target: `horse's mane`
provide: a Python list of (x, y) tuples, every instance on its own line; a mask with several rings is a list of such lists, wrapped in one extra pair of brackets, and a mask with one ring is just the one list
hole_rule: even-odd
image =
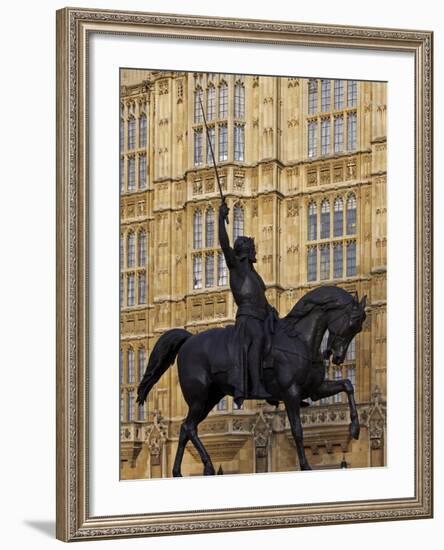
[(326, 311), (334, 307), (347, 306), (352, 298), (350, 294), (342, 288), (334, 286), (322, 286), (310, 291), (301, 298), (294, 306), (287, 315), (283, 319), (285, 327), (292, 327), (311, 312), (315, 307), (319, 307)]

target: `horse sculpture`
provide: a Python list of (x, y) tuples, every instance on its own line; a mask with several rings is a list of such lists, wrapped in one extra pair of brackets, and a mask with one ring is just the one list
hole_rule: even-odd
[[(263, 359), (263, 384), (275, 404), (283, 401), (289, 420), (298, 455), (301, 470), (310, 470), (303, 446), (303, 432), (300, 417), (300, 408), (308, 405), (304, 400), (310, 398), (313, 402), (343, 392), (347, 394), (350, 412), (349, 434), (353, 438), (358, 439), (360, 428), (352, 384), (349, 379), (327, 380), (325, 363), (330, 357), (335, 365), (343, 363), (350, 342), (361, 330), (365, 315), (366, 296), (360, 302), (356, 293), (352, 295), (340, 287), (322, 286), (307, 293), (284, 318), (279, 319), (276, 324), (269, 353)], [(198, 424), (204, 420), (216, 404), (226, 395), (233, 395), (233, 388), (228, 382), (228, 373), (233, 364), (233, 326), (214, 328), (194, 335), (183, 329), (171, 329), (161, 336), (152, 350), (144, 376), (138, 387), (138, 403), (143, 404), (152, 388), (177, 357), (179, 381), (189, 411), (181, 426), (177, 451), (173, 468), (173, 477), (181, 476), (181, 465), (186, 444), (189, 440), (195, 445), (204, 466), (204, 475), (214, 475), (215, 471), (210, 457), (198, 435)], [(321, 354), (320, 347), (325, 331), (329, 331), (326, 350)]]

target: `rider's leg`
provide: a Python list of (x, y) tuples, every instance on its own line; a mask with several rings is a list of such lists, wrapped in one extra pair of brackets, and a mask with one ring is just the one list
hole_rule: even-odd
[(262, 378), (262, 365), (264, 340), (263, 325), (260, 321), (255, 320), (249, 327), (250, 348), (248, 354), (248, 363), (251, 382), (251, 387), (249, 393), (254, 396), (258, 396), (264, 393), (264, 388)]

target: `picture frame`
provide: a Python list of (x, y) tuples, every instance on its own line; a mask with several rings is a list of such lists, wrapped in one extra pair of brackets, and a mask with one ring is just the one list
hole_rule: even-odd
[[(66, 541), (106, 538), (193, 533), (357, 522), (428, 518), (433, 515), (432, 410), (432, 161), (433, 33), (426, 31), (337, 26), (190, 16), (65, 8), (57, 12), (57, 397), (57, 489), (56, 520), (57, 538)], [(414, 466), (412, 496), (371, 499), (358, 499), (290, 504), (285, 502), (259, 506), (227, 506), (203, 509), (192, 505), (185, 509), (173, 511), (166, 507), (147, 513), (93, 514), (90, 487), (97, 469), (92, 467), (90, 416), (95, 407), (91, 400), (90, 355), (96, 335), (90, 333), (92, 257), (97, 251), (90, 243), (90, 227), (98, 204), (90, 199), (91, 166), (95, 159), (90, 158), (90, 117), (89, 92), (94, 83), (88, 72), (91, 39), (94, 35), (119, 36), (125, 39), (151, 37), (174, 41), (201, 41), (207, 43), (269, 46), (276, 45), (322, 49), (360, 50), (409, 54), (414, 60), (414, 210), (414, 296), (409, 297), (414, 303), (414, 407), (410, 412), (413, 419), (414, 443), (411, 450)]]

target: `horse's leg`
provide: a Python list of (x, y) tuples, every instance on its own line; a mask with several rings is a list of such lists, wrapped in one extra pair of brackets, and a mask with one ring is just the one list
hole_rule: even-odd
[(283, 399), (290, 424), (292, 433), (296, 446), (301, 470), (311, 470), (306, 457), (303, 442), (303, 431), (300, 417), (301, 395), (300, 389), (297, 385), (293, 384), (283, 393)]
[(360, 427), (358, 414), (354, 396), (354, 389), (352, 383), (347, 379), (342, 379), (333, 381), (329, 380), (325, 380), (311, 397), (313, 401), (324, 398), (336, 395), (341, 392), (345, 392), (347, 394), (350, 412), (350, 421), (349, 432), (352, 438), (359, 439)]
[(215, 391), (209, 393), (208, 398), (205, 402), (197, 401), (193, 402), (189, 408), (189, 412), (181, 427), (179, 438), (179, 442), (176, 454), (173, 470), (173, 477), (181, 477), (181, 464), (186, 444), (190, 439), (196, 448), (204, 465), (204, 475), (214, 475), (215, 471), (210, 457), (202, 442), (197, 435), (197, 427), (200, 422), (204, 420), (212, 409), (220, 400), (223, 396), (223, 392)]

